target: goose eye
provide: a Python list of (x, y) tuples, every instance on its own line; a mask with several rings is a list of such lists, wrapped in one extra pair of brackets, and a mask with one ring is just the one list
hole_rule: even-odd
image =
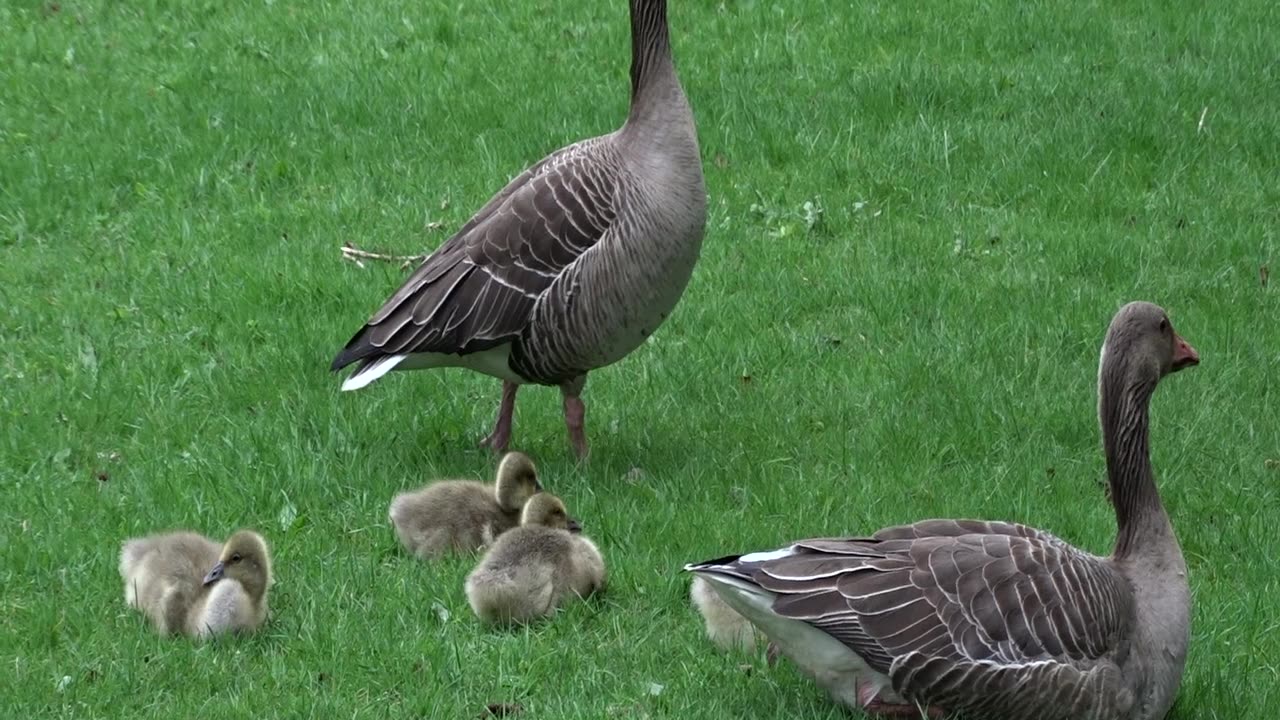
[(1167, 318), (1162, 318), (1159, 324), (1159, 330), (1162, 332), (1166, 332), (1169, 328), (1169, 323)]

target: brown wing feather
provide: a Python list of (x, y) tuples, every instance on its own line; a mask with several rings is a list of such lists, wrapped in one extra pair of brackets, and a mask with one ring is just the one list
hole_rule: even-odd
[(1069, 686), (1061, 692), (1074, 692), (1081, 683), (1092, 683), (1088, 668), (1115, 667), (1105, 658), (1120, 645), (1123, 616), (1131, 604), (1128, 586), (1109, 566), (1052, 536), (1018, 524), (939, 520), (886, 529), (870, 538), (809, 540), (795, 544), (799, 553), (753, 566), (751, 579), (778, 596), (772, 609), (780, 615), (806, 621), (842, 641), (879, 671), (885, 673), (910, 697), (960, 711), (958, 698), (942, 691), (962, 668), (971, 682), (992, 682), (992, 693), (1018, 697), (1017, 685), (1027, 680), (1012, 669), (1043, 666)]
[(418, 268), (338, 354), (331, 367), (335, 370), (357, 361), (398, 354), (424, 352), (468, 354), (514, 340), (526, 324), (537, 299), (553, 280), (598, 241), (616, 217), (614, 207), (616, 192), (606, 147), (599, 137), (559, 150), (511, 181)]
[(890, 674), (896, 691), (905, 697), (917, 698), (928, 697), (931, 704), (972, 717), (997, 718), (1035, 718), (1039, 720), (1097, 720), (1122, 717), (1132, 708), (1134, 696), (1124, 685), (1119, 668), (1113, 663), (1104, 661), (1086, 669), (1066, 663), (1047, 661), (1016, 665), (1001, 665), (987, 661), (953, 661), (920, 653), (911, 653), (896, 660)]

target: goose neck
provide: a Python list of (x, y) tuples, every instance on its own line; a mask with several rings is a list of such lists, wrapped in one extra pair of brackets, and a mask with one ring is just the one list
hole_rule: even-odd
[(630, 0), (632, 59), (630, 72), (631, 84), (631, 107), (627, 125), (644, 124), (675, 100), (677, 104), (684, 99), (673, 64), (668, 30), (666, 0)]
[(1122, 373), (1107, 373), (1105, 367), (1099, 390), (1099, 415), (1105, 453), (1108, 480), (1118, 528), (1114, 554), (1117, 558), (1130, 556), (1165, 537), (1172, 537), (1172, 529), (1158, 493), (1149, 453), (1149, 406), (1156, 384), (1142, 380), (1131, 380)]

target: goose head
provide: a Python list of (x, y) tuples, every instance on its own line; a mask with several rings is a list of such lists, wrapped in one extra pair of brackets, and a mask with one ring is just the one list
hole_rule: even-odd
[(1123, 382), (1152, 387), (1168, 374), (1199, 364), (1199, 355), (1193, 347), (1177, 334), (1165, 311), (1155, 304), (1139, 301), (1129, 303), (1120, 309), (1111, 322), (1103, 346), (1100, 361), (1100, 383), (1110, 376)]
[(519, 511), (529, 499), (542, 490), (533, 461), (524, 453), (512, 451), (506, 454), (502, 459), (497, 470), (495, 484), (495, 494), (498, 505), (509, 512)]
[(225, 578), (236, 580), (250, 597), (257, 600), (262, 598), (271, 582), (271, 562), (266, 542), (258, 533), (248, 530), (240, 530), (233, 534), (224, 545), (219, 560), (204, 577), (203, 584), (209, 586)]
[(564, 503), (556, 496), (543, 492), (535, 495), (525, 504), (521, 516), (521, 525), (537, 525), (564, 530), (573, 533), (581, 532), (581, 524), (574, 518), (570, 516)]

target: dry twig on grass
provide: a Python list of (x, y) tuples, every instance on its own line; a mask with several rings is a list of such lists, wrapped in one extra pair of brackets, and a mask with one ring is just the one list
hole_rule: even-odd
[(344, 242), (341, 248), (343, 258), (352, 262), (361, 268), (365, 267), (362, 260), (374, 260), (384, 262), (399, 262), (402, 269), (421, 263), (427, 256), (426, 254), (416, 255), (395, 255), (373, 252), (360, 249), (349, 242)]

